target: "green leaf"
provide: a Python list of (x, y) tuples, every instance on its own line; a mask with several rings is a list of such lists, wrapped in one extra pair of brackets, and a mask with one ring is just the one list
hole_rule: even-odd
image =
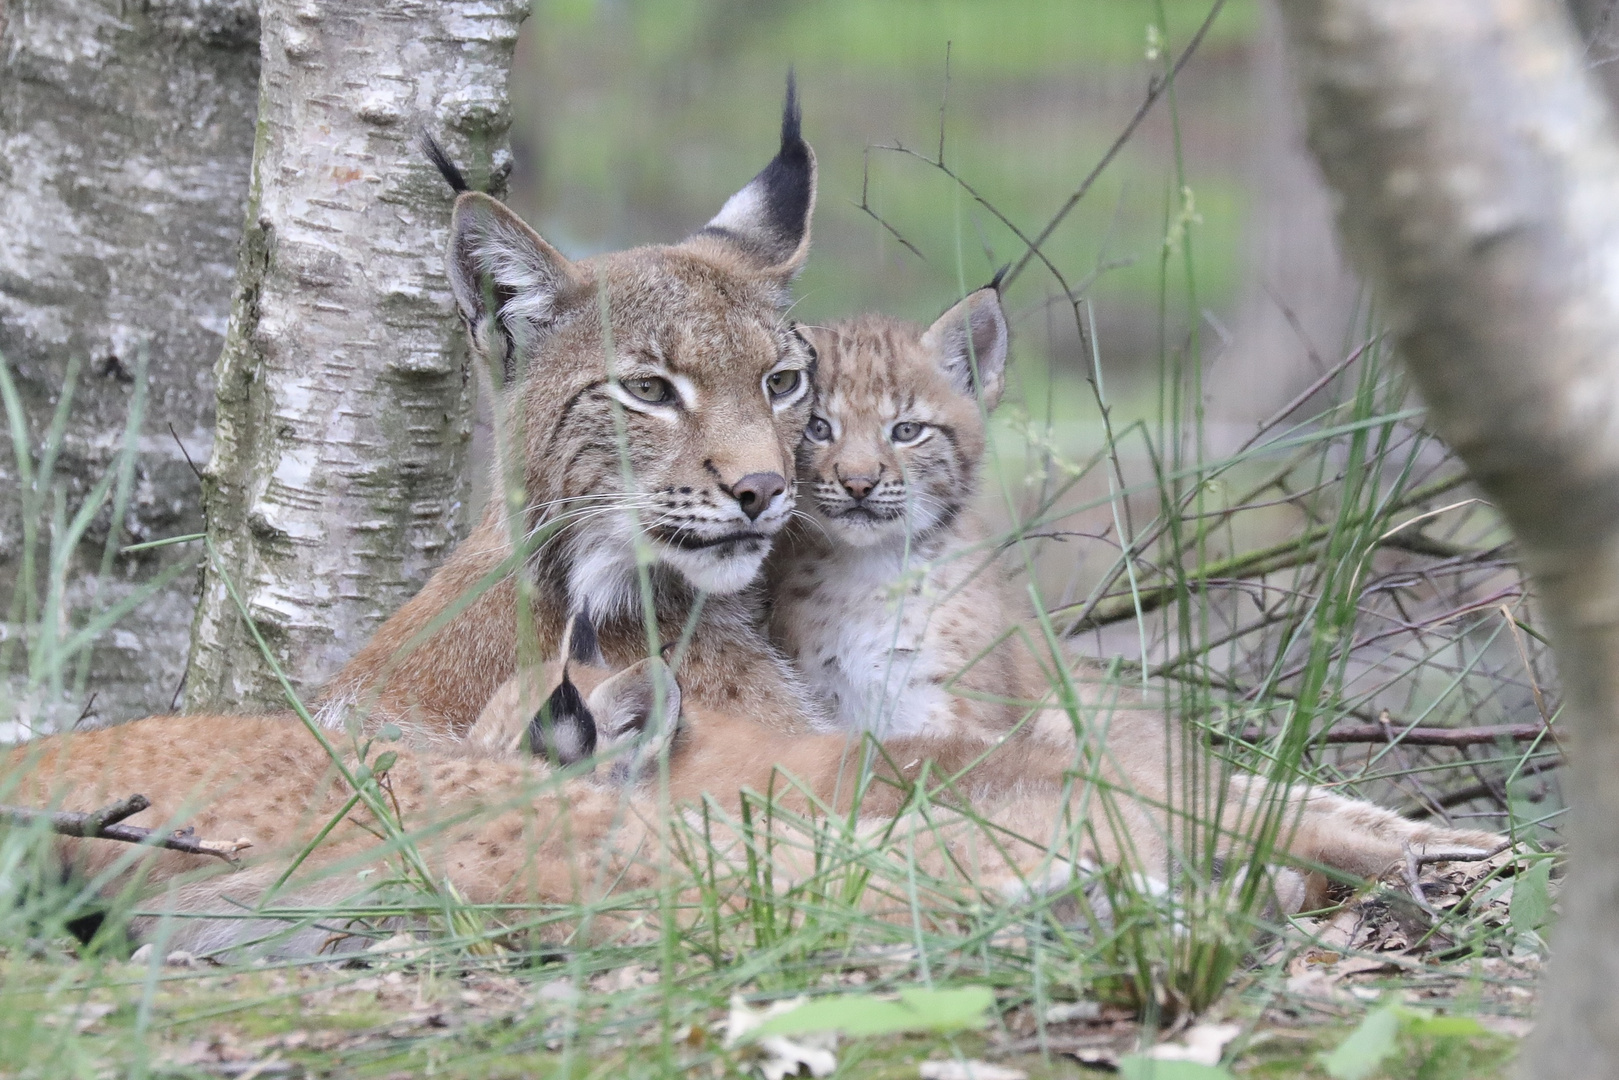
[(1550, 859), (1543, 859), (1521, 874), (1514, 883), (1510, 911), (1510, 921), (1515, 930), (1522, 932), (1538, 930), (1550, 921), (1551, 907), (1549, 892)]
[(1422, 1037), (1444, 1038), (1449, 1037), (1469, 1037), (1487, 1034), (1486, 1030), (1475, 1018), (1458, 1016), (1431, 1016), (1411, 1011), (1405, 1018), (1404, 1030), (1409, 1034)]
[(1362, 1080), (1369, 1075), (1396, 1049), (1396, 1041), (1408, 1012), (1396, 1003), (1387, 1005), (1368, 1013), (1357, 1028), (1335, 1049), (1322, 1057), (1323, 1064), (1332, 1080)]
[(981, 1028), (989, 1021), (988, 1011), (993, 1005), (993, 994), (985, 987), (967, 987), (947, 990), (910, 989), (900, 991), (899, 1001), (884, 1000), (863, 994), (838, 995), (817, 999), (767, 1021), (750, 1033), (755, 1036), (800, 1034), (834, 1030), (849, 1036), (867, 1036), (909, 1031), (945, 1032)]
[(394, 742), (399, 741), (402, 736), (401, 728), (391, 723), (383, 725), (378, 733), (378, 737), (385, 742)]
[(396, 751), (389, 750), (377, 756), (372, 766), (372, 770), (375, 775), (380, 775), (386, 773), (396, 763), (398, 755)]
[(1119, 1074), (1127, 1080), (1232, 1080), (1232, 1075), (1225, 1067), (1207, 1065), (1193, 1062), (1155, 1059), (1143, 1054), (1122, 1057), (1118, 1063)]

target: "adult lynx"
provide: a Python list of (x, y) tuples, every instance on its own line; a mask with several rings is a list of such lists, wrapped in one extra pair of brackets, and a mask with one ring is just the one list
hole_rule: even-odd
[[(790, 81), (778, 154), (707, 225), (679, 244), (646, 246), (571, 262), (496, 200), (463, 190), (453, 212), (446, 272), (477, 349), (504, 381), (496, 414), (505, 418), (495, 497), (478, 527), (417, 595), (392, 617), (322, 692), (321, 721), (336, 728), (358, 713), (371, 728), (392, 720), (429, 739), (458, 740), (518, 664), (519, 575), (533, 586), (534, 659), (553, 655), (567, 615), (582, 607), (595, 615), (605, 655), (624, 665), (646, 655), (648, 636), (641, 596), (643, 577), (651, 592), (656, 636), (681, 637), (700, 592), (707, 594), (683, 657), (682, 676), (693, 699), (752, 711), (788, 729), (805, 727), (813, 713), (794, 670), (765, 639), (754, 582), (772, 539), (792, 512), (791, 466), (809, 409), (810, 350), (784, 315), (790, 282), (807, 259), (816, 175), (814, 154), (801, 137), (797, 99)], [(462, 183), (452, 166), (440, 163), (453, 186)], [(514, 554), (514, 534), (530, 551)]]

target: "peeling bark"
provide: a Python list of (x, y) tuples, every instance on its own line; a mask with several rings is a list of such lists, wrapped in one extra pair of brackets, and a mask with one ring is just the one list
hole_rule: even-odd
[[(19, 385), (37, 453), (73, 356), (84, 362), (57, 472), (73, 505), (104, 475), (121, 444), (138, 348), (147, 343), (149, 388), (132, 499), (117, 540), (125, 545), (201, 529), (198, 483), (169, 430), (170, 424), (196, 460), (206, 459), (213, 426), (212, 367), (223, 341), (251, 159), (258, 84), (257, 9), (252, 0), (0, 0), (0, 347)], [(87, 689), (95, 693), (94, 713), (107, 722), (169, 709), (186, 661), (197, 579), (188, 573), (137, 610), (96, 646)], [(114, 604), (187, 553), (170, 547), (117, 560), (107, 580), (96, 582), (109, 522), (102, 520), (80, 546), (68, 575), (79, 609), (93, 592), (99, 609)], [(9, 444), (0, 459), (0, 612), (9, 611), (21, 553), (15, 480)], [(84, 702), (42, 703), (74, 719)]]
[(1550, 625), (1566, 690), (1572, 813), (1568, 825), (1570, 866), (1541, 1015), (1525, 1058), (1524, 1075), (1569, 1080), (1619, 1075), (1619, 150), (1606, 102), (1582, 68), (1582, 51), (1561, 4), (1548, 0), (1285, 0), (1282, 5), (1309, 106), (1312, 146), (1340, 200), (1340, 227), (1360, 268), (1377, 289), (1436, 425), (1516, 531)]
[(204, 488), (210, 540), (220, 559), (207, 575), (194, 629), (186, 708), (244, 710), (282, 703), (282, 692), (226, 588), (227, 575), (276, 658), (296, 687), (315, 689), (417, 588), (464, 529), (467, 449), (471, 423), (470, 367), (442, 266), (451, 195), (414, 143), (423, 126), (447, 138), (452, 155), (486, 173), (509, 123), (505, 88), (519, 21), (527, 7), (518, 0), (268, 0), (263, 4), (261, 108), (248, 215), (227, 342), (217, 370), (218, 421)]

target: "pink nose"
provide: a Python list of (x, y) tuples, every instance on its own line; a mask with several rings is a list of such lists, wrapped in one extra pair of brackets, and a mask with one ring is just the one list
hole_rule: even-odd
[(748, 474), (731, 487), (731, 493), (750, 520), (756, 520), (775, 497), (786, 490), (786, 479), (779, 474), (772, 472)]
[(873, 477), (859, 476), (839, 477), (842, 485), (852, 498), (858, 501), (864, 500), (869, 495), (876, 485), (877, 479)]

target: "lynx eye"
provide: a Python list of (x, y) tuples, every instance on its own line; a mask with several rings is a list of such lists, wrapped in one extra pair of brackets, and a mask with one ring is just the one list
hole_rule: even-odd
[(795, 369), (781, 369), (770, 373), (765, 380), (766, 387), (772, 399), (779, 399), (787, 397), (798, 389), (801, 383), (803, 375), (801, 370)]
[(666, 404), (675, 401), (675, 395), (668, 381), (660, 377), (641, 377), (624, 380), (622, 384), (629, 393), (639, 400), (651, 404)]
[(926, 429), (925, 425), (918, 422), (905, 421), (895, 424), (891, 429), (890, 436), (893, 443), (900, 445), (913, 442), (920, 438)]
[(833, 433), (831, 425), (824, 417), (813, 416), (805, 428), (805, 434), (812, 442), (825, 443), (832, 439)]

